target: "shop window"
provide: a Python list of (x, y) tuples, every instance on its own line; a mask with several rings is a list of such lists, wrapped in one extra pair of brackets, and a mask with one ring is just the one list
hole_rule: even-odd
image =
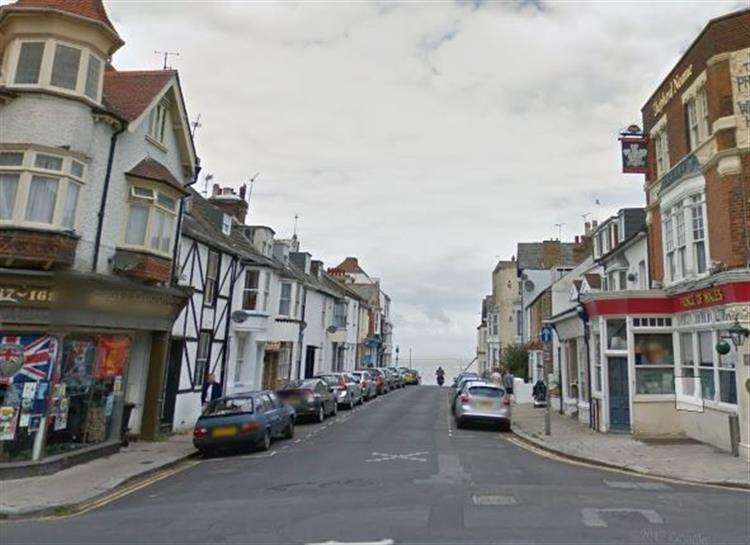
[(627, 334), (626, 319), (612, 319), (607, 321), (607, 341), (608, 339), (607, 347), (612, 350), (627, 350)]
[(680, 393), (689, 396), (694, 396), (696, 387), (695, 380), (695, 360), (693, 346), (693, 334), (688, 332), (679, 333), (680, 347), (680, 375), (677, 382), (680, 384)]
[(601, 392), (602, 388), (602, 370), (601, 359), (600, 338), (599, 334), (594, 334), (592, 338), (593, 340), (593, 345), (594, 379), (594, 383), (593, 387), (596, 392)]
[(636, 382), (636, 394), (674, 394), (674, 373), (673, 340), (671, 334), (650, 334), (638, 334), (634, 335)]
[(719, 401), (730, 404), (737, 404), (736, 374), (737, 358), (737, 352), (733, 344), (729, 341), (730, 351), (727, 355), (719, 355), (718, 378), (719, 376)]
[(710, 331), (698, 331), (699, 349), (699, 371), (701, 391), (702, 398), (708, 400), (714, 400), (716, 392), (715, 388), (714, 367), (714, 348), (713, 333)]
[(210, 354), (212, 336), (210, 331), (204, 331), (200, 333), (196, 349), (196, 355), (194, 372), (193, 377), (193, 387), (202, 385), (206, 376)]
[(203, 302), (204, 306), (212, 306), (215, 304), (217, 291), (219, 267), (219, 262), (220, 254), (209, 249), (206, 269), (204, 291), (204, 298)]

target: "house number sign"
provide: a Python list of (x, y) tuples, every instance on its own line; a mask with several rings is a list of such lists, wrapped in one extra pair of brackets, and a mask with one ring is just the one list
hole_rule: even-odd
[(0, 286), (0, 304), (9, 303), (15, 304), (24, 303), (50, 303), (53, 298), (52, 289), (44, 287), (33, 287), (33, 288), (13, 286)]

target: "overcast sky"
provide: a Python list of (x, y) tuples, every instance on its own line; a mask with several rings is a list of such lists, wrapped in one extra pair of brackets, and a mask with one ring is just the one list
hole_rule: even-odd
[(747, 2), (558, 3), (554, 2), (294, 3), (127, 1), (107, 1), (110, 16), (127, 44), (113, 58), (120, 69), (158, 68), (161, 62), (153, 50), (180, 51), (169, 63), (179, 69), (190, 116), (202, 115), (196, 143), (205, 171), (223, 185), (238, 186), (258, 171), (248, 223), (271, 225), (281, 238), (291, 235), (294, 213), (300, 214), (299, 230), (303, 248), (331, 267), (347, 255), (357, 256), (368, 273), (381, 278), (383, 288), (392, 296), (396, 341), (405, 355), (411, 345), (416, 357), (473, 356), (481, 297), (490, 290), (491, 271), (497, 258), (510, 259), (517, 243), (557, 236), (556, 223), (565, 223), (565, 240), (582, 231), (582, 213), (601, 220), (620, 207), (643, 205), (642, 176), (619, 174), (618, 129), (639, 121), (642, 104), (710, 18), (744, 7)]

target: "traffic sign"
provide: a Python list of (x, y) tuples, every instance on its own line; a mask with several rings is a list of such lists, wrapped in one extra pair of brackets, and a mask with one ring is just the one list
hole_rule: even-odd
[(540, 340), (545, 343), (548, 343), (552, 341), (553, 336), (553, 332), (552, 328), (548, 326), (544, 326), (541, 330), (540, 335)]

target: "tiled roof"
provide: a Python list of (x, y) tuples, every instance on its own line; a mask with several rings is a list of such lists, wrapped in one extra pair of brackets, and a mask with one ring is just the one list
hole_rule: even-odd
[(364, 273), (363, 269), (359, 267), (357, 258), (352, 257), (348, 257), (337, 266), (331, 269), (333, 271), (342, 271), (346, 273)]
[(584, 276), (589, 287), (593, 289), (601, 289), (601, 276), (593, 273), (589, 273)]
[(4, 7), (16, 10), (53, 10), (81, 17), (95, 21), (104, 25), (116, 35), (117, 33), (105, 10), (102, 0), (17, 0), (17, 2)]
[(126, 174), (134, 176), (164, 183), (182, 192), (186, 192), (185, 188), (172, 174), (168, 168), (154, 159), (147, 157), (142, 160)]
[(141, 115), (177, 72), (173, 70), (135, 71), (127, 71), (107, 70), (104, 76), (104, 102), (105, 106), (127, 121), (133, 121)]

